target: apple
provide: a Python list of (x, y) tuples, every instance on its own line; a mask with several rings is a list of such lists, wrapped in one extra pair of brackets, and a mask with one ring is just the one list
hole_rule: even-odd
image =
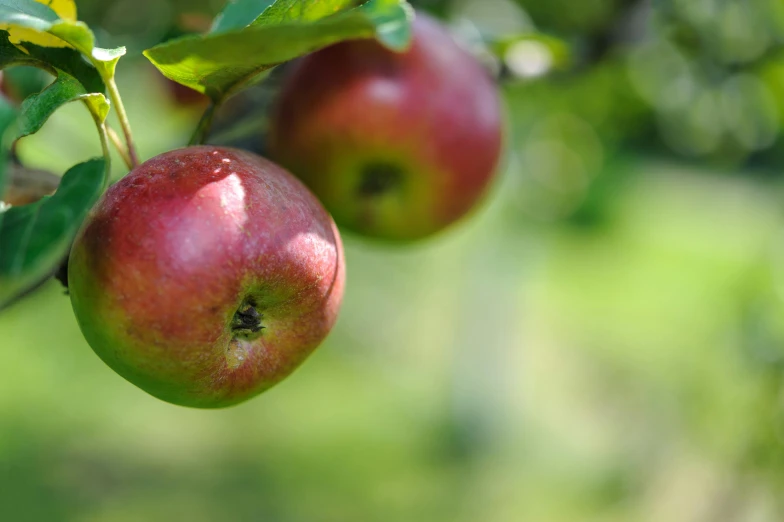
[(396, 240), (411, 240), (429, 236), (456, 221), (477, 205), (493, 178), (502, 148), (502, 120), (499, 96), (495, 83), (477, 60), (457, 44), (446, 29), (434, 19), (419, 13), (413, 24), (413, 42), (408, 52), (394, 53), (373, 40), (358, 40), (339, 43), (299, 60), (285, 81), (273, 111), (269, 136), (270, 156), (303, 180), (321, 200), (339, 225), (368, 236)]
[(228, 407), (258, 394), (285, 378), (322, 342), (334, 324), (343, 295), (345, 266), (340, 236), (329, 214), (301, 182), (277, 165), (251, 153), (225, 147), (195, 146), (162, 154), (142, 164), (110, 188), (91, 211), (78, 234), (70, 255), (68, 276), (72, 307), (84, 336), (97, 355), (123, 377), (154, 396), (179, 405), (204, 408)]

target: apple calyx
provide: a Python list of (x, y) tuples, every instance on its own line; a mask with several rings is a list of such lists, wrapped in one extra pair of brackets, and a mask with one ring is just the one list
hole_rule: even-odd
[(362, 170), (358, 191), (360, 196), (369, 198), (380, 197), (396, 189), (403, 182), (404, 174), (402, 167), (386, 162), (376, 162), (366, 165)]
[(246, 340), (253, 340), (259, 337), (265, 328), (262, 324), (263, 314), (259, 312), (253, 299), (246, 299), (236, 312), (232, 320), (231, 326), (234, 337)]

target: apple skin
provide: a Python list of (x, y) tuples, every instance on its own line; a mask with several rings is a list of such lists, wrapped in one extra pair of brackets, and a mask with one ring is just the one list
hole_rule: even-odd
[(257, 395), (289, 375), (326, 337), (337, 317), (344, 289), (345, 267), (341, 241), (333, 221), (310, 191), (297, 179), (272, 162), (248, 152), (223, 147), (197, 146), (168, 152), (147, 161), (111, 187), (91, 211), (78, 234), (70, 255), (68, 276), (72, 306), (83, 334), (98, 356), (124, 378), (161, 400), (190, 407), (215, 408), (230, 406)]
[(313, 190), (340, 226), (368, 236), (394, 240), (413, 240), (434, 234), (468, 213), (485, 193), (494, 175), (502, 149), (502, 120), (498, 88), (478, 61), (456, 44), (446, 29), (436, 20), (420, 13), (414, 21), (412, 46), (404, 53), (394, 53), (373, 40), (358, 40), (339, 43), (301, 59), (287, 77), (273, 111), (269, 136), (269, 156), (299, 177)]

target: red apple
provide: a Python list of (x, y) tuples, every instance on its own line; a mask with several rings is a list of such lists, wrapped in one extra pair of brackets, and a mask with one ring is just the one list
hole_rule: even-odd
[(273, 113), (269, 142), (271, 156), (301, 179), (314, 191), (340, 225), (370, 236), (403, 240), (420, 238), (435, 233), (468, 213), (486, 191), (499, 161), (502, 141), (502, 120), (497, 87), (478, 61), (456, 44), (446, 29), (431, 18), (419, 13), (413, 25), (413, 46), (405, 53), (394, 53), (373, 40), (345, 41), (308, 56), (298, 62), (285, 82)]
[(112, 187), (90, 213), (75, 242), (70, 256), (68, 277), (72, 304), (81, 330), (93, 350), (120, 375), (160, 399), (185, 406), (215, 408), (236, 404), (264, 391), (287, 376), (321, 343), (335, 322), (343, 292), (345, 271), (341, 240), (330, 216), (304, 185), (279, 166), (256, 155), (230, 148), (199, 146), (164, 153), (138, 167)]

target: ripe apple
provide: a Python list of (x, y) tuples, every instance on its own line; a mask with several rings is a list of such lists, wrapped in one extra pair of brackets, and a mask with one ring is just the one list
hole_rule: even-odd
[(467, 214), (486, 191), (499, 161), (502, 141), (502, 120), (497, 87), (477, 60), (458, 45), (444, 27), (434, 19), (419, 13), (413, 24), (413, 45), (404, 53), (394, 53), (373, 40), (345, 41), (310, 55), (298, 62), (284, 83), (272, 115), (269, 143), (271, 157), (303, 180), (313, 190), (340, 225), (366, 235), (395, 240), (416, 239), (433, 234)]
[(264, 158), (233, 148), (198, 146), (168, 152), (147, 161), (110, 188), (88, 216), (77, 237), (70, 256), (68, 278), (73, 309), (85, 338), (98, 356), (123, 377), (160, 399), (185, 406), (212, 408), (231, 406), (262, 392), (287, 376), (321, 343), (334, 324), (342, 298), (345, 272), (341, 240), (332, 219), (306, 187), (282, 168)]

